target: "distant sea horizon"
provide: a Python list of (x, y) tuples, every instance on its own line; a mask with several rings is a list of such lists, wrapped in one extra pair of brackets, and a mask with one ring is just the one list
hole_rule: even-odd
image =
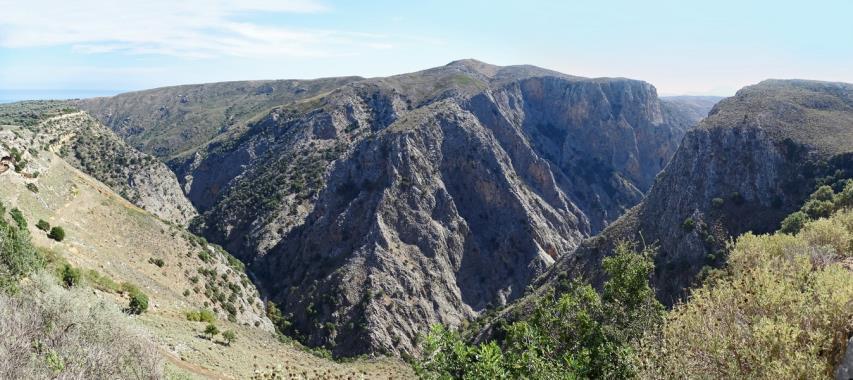
[(0, 89), (0, 104), (10, 103), (29, 100), (54, 100), (77, 99), (107, 96), (111, 96), (127, 91), (123, 90), (82, 89)]

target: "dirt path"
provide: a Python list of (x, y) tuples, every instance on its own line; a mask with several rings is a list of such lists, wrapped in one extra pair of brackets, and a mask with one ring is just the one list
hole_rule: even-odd
[(212, 371), (208, 369), (182, 360), (170, 352), (158, 346), (159, 352), (171, 363), (177, 367), (190, 372), (191, 373), (198, 376), (209, 379), (222, 380), (233, 380), (234, 378), (225, 376), (221, 374)]

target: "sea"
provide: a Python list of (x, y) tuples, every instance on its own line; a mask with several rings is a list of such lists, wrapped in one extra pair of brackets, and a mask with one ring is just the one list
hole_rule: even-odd
[(0, 104), (10, 103), (27, 100), (53, 100), (76, 99), (88, 98), (106, 96), (112, 96), (125, 91), (121, 90), (103, 90), (69, 89), (0, 89)]

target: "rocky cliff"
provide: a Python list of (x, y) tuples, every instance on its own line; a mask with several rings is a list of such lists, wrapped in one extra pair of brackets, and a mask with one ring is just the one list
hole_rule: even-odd
[[(414, 352), (414, 337), (432, 323), (461, 324), (491, 306), (501, 305), (520, 296), (533, 279), (582, 240), (602, 230), (640, 201), (675, 151), (683, 135), (702, 115), (678, 101), (661, 101), (649, 83), (619, 78), (579, 78), (531, 66), (498, 67), (470, 59), (423, 71), (384, 78), (365, 79), (341, 78), (290, 86), (308, 88), (277, 99), (278, 105), (262, 113), (242, 112), (240, 120), (214, 132), (192, 110), (205, 107), (205, 97), (186, 97), (175, 87), (164, 98), (137, 94), (82, 103), (131, 142), (163, 157), (177, 173), (186, 194), (202, 214), (193, 228), (250, 264), (263, 290), (285, 310), (289, 333), (314, 346), (326, 346), (343, 355), (371, 352)], [(205, 138), (178, 139), (176, 150), (159, 150), (163, 136), (191, 134), (198, 129), (207, 134)], [(239, 108), (243, 99), (224, 97), (230, 103)], [(216, 126), (228, 113), (215, 112)], [(138, 106), (130, 99), (150, 99)]]
[(834, 184), (853, 175), (853, 84), (793, 80), (789, 81), (769, 80), (741, 90), (733, 97), (721, 101), (698, 127), (688, 132), (671, 162), (659, 176), (645, 200), (596, 237), (584, 241), (576, 251), (562, 258), (541, 282), (553, 285), (563, 278), (584, 275), (600, 281), (600, 259), (611, 252), (614, 244), (620, 240), (631, 240), (657, 245), (659, 249), (655, 279), (659, 296), (663, 302), (671, 304), (681, 297), (703, 267), (721, 265), (725, 260), (725, 245), (729, 238), (750, 231), (761, 233), (775, 231), (785, 216), (798, 209), (818, 184)]
[(468, 60), (416, 73), (351, 83), (320, 97), (285, 104), (247, 127), (247, 132), (230, 141), (211, 144), (180, 166), (189, 196), (204, 212), (196, 229), (251, 263), (265, 291), (289, 313), (291, 332), (309, 344), (332, 347), (338, 355), (371, 352), (413, 352), (415, 336), (431, 323), (460, 324), (490, 306), (501, 305), (521, 295), (525, 287), (557, 258), (637, 204), (675, 150), (690, 122), (670, 120), (652, 85), (634, 80), (579, 78), (529, 66), (498, 67)]

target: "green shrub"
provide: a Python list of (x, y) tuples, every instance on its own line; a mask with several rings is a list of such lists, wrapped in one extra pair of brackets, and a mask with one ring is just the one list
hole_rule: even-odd
[(14, 208), (10, 210), (10, 214), (12, 218), (16, 223), (19, 229), (23, 230), (27, 228), (27, 222), (21, 211), (17, 208)]
[(833, 378), (834, 369), (843, 355), (847, 339), (853, 332), (853, 275), (838, 262), (837, 254), (827, 247), (844, 248), (844, 242), (853, 232), (853, 212), (844, 211), (829, 218), (806, 223), (798, 235), (780, 234), (757, 236), (749, 233), (738, 238), (731, 251), (727, 267), (715, 278), (692, 292), (689, 301), (675, 306), (668, 316), (661, 331), (649, 330), (639, 347), (638, 366), (642, 378), (808, 379)]
[(216, 321), (216, 316), (214, 312), (210, 310), (205, 308), (206, 309), (200, 309), (196, 311), (191, 311), (186, 313), (187, 320), (192, 321), (212, 323)]
[(45, 221), (40, 219), (36, 225), (37, 228), (43, 231), (47, 232), (50, 230), (50, 226), (49, 222)]
[(129, 314), (133, 314), (137, 315), (141, 314), (147, 310), (149, 305), (149, 300), (146, 294), (145, 294), (136, 287), (133, 287), (128, 291), (130, 299), (128, 306), (126, 310)]
[(717, 197), (712, 199), (711, 203), (713, 208), (722, 208), (725, 203), (725, 200), (722, 198)]
[(688, 217), (683, 222), (681, 228), (687, 232), (691, 232), (694, 230), (695, 226), (695, 222), (692, 218)]
[(32, 192), (34, 193), (38, 193), (39, 192), (39, 188), (33, 183), (27, 183), (26, 188)]
[(422, 343), (423, 357), (415, 365), (416, 374), (427, 379), (512, 379), (516, 378), (547, 379), (580, 378), (634, 378), (634, 364), (633, 345), (640, 340), (645, 330), (653, 330), (662, 322), (663, 308), (654, 297), (648, 279), (653, 270), (652, 251), (634, 252), (629, 244), (618, 244), (615, 256), (604, 259), (603, 267), (608, 277), (600, 296), (589, 284), (571, 283), (567, 292), (558, 297), (553, 292), (538, 298), (535, 308), (529, 318), (512, 324), (505, 329), (506, 338), (500, 347), (493, 341), (475, 346), (464, 343), (457, 333), (439, 325), (434, 326)]
[(53, 226), (55, 227), (52, 227), (48, 235), (48, 237), (58, 242), (59, 242), (63, 241), (66, 235), (64, 230), (63, 228), (58, 226)]
[(81, 275), (79, 269), (73, 268), (69, 264), (65, 264), (62, 269), (61, 274), (62, 282), (66, 288), (69, 288), (78, 284), (79, 284)]
[(236, 341), (236, 333), (232, 330), (227, 330), (222, 333), (222, 337), (223, 337), (226, 343), (226, 345), (230, 346), (232, 342)]
[(161, 268), (164, 267), (165, 263), (163, 259), (161, 258), (149, 258), (149, 263), (153, 264)]
[(784, 233), (795, 234), (799, 232), (806, 223), (810, 220), (807, 214), (801, 211), (797, 211), (789, 215), (781, 222), (781, 226), (780, 231)]

